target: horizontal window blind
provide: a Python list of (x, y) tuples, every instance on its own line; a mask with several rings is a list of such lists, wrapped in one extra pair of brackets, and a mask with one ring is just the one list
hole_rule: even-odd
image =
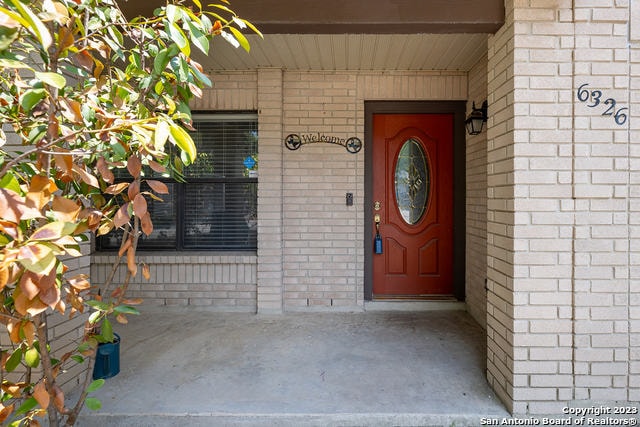
[[(257, 191), (258, 147), (257, 114), (215, 114), (193, 115), (195, 131), (192, 136), (197, 148), (196, 162), (184, 169), (184, 182), (176, 182), (166, 178), (153, 178), (164, 181), (169, 187), (170, 195), (163, 195), (163, 202), (147, 199), (154, 226), (152, 235), (140, 237), (139, 249), (212, 250), (257, 250)], [(99, 239), (98, 249), (117, 250), (115, 235)]]

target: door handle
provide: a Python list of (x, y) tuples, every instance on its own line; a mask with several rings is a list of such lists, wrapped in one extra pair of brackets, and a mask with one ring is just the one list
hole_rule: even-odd
[(383, 252), (383, 248), (382, 239), (380, 233), (380, 225), (381, 219), (379, 214), (375, 214), (374, 219), (376, 230), (376, 234), (374, 240), (374, 253), (377, 254), (382, 254)]

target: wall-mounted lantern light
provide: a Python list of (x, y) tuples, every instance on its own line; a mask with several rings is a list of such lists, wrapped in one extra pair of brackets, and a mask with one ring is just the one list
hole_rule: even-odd
[(466, 128), (469, 135), (476, 135), (482, 132), (484, 123), (487, 122), (487, 111), (488, 105), (486, 99), (480, 108), (475, 108), (475, 102), (473, 102), (472, 107), (472, 111), (465, 121)]

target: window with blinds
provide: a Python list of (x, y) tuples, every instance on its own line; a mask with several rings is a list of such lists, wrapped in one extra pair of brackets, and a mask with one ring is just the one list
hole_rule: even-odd
[[(258, 143), (257, 124), (257, 114), (193, 114), (195, 132), (191, 135), (197, 147), (197, 160), (184, 169), (184, 183), (161, 178), (169, 187), (170, 195), (163, 195), (163, 202), (147, 199), (154, 226), (151, 236), (141, 236), (139, 250), (257, 250), (257, 174), (258, 164), (257, 147)], [(118, 249), (117, 235), (108, 235), (98, 239), (98, 248), (104, 250)]]

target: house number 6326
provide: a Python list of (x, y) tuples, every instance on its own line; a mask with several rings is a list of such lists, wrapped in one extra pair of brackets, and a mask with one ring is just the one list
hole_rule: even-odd
[(612, 98), (607, 98), (603, 101), (603, 92), (599, 90), (590, 90), (586, 87), (590, 83), (585, 83), (578, 88), (577, 95), (578, 100), (582, 102), (590, 102), (586, 107), (594, 108), (600, 106), (607, 109), (600, 115), (605, 116), (613, 116), (613, 117), (617, 125), (624, 125), (628, 118), (627, 114), (622, 112), (629, 109), (626, 107), (616, 109), (616, 100)]

